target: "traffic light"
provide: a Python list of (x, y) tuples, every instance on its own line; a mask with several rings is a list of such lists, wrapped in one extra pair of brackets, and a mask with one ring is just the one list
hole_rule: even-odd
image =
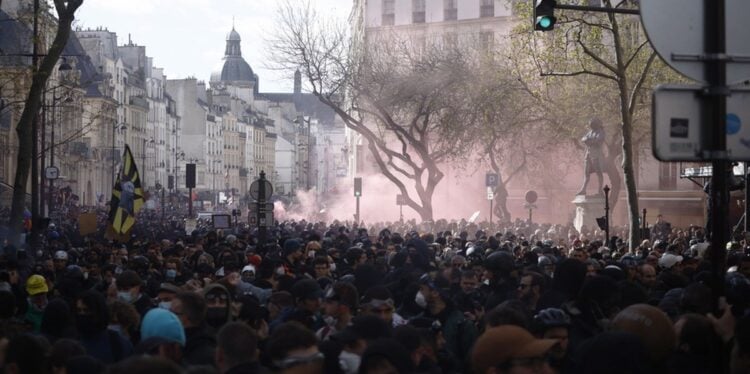
[(554, 11), (556, 4), (556, 0), (534, 0), (535, 4), (533, 17), (534, 23), (534, 30), (543, 31), (552, 31), (556, 22), (556, 18), (554, 15)]
[(362, 196), (362, 179), (361, 177), (358, 177), (354, 178), (354, 193), (355, 197), (359, 197)]

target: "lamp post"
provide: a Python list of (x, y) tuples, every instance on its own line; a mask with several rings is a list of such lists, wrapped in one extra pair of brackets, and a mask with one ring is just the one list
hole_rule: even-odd
[(147, 169), (145, 164), (146, 156), (146, 145), (155, 143), (155, 142), (153, 138), (147, 139), (143, 139), (142, 156), (141, 171), (139, 176), (141, 180), (141, 184), (142, 188), (145, 188), (146, 184), (145, 183), (144, 177)]
[[(69, 103), (73, 101), (70, 96), (65, 95), (58, 97), (55, 95), (56, 89), (53, 89), (52, 114), (52, 118), (50, 140), (50, 167), (56, 167), (55, 162), (55, 128), (57, 124), (56, 104), (58, 100), (64, 103)], [(49, 214), (51, 217), (54, 210), (54, 178), (49, 178), (49, 193), (48, 208)]]
[(116, 182), (116, 178), (117, 174), (116, 167), (116, 158), (115, 156), (117, 152), (116, 137), (116, 133), (119, 131), (123, 132), (127, 130), (127, 126), (124, 124), (115, 124), (112, 129), (112, 149), (111, 153), (112, 161), (112, 187)]

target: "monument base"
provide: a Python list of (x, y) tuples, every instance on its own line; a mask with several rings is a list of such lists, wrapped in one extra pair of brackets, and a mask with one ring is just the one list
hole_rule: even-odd
[(579, 233), (584, 225), (590, 230), (598, 229), (596, 218), (605, 216), (605, 199), (604, 195), (577, 195), (572, 202), (576, 206), (576, 210), (573, 225)]

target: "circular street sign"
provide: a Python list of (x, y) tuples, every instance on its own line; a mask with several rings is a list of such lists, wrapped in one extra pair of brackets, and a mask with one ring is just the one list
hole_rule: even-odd
[(525, 197), (526, 202), (527, 202), (530, 204), (532, 204), (536, 202), (538, 198), (538, 197), (537, 193), (533, 190), (530, 190), (526, 192)]
[(46, 168), (45, 169), (45, 178), (49, 180), (55, 180), (59, 178), (59, 169), (55, 166), (50, 166)]
[[(706, 82), (704, 62), (695, 57), (705, 54), (704, 37), (704, 3), (710, 3), (703, 0), (640, 0), (640, 16), (645, 33), (653, 48), (666, 63), (686, 76), (701, 82)], [(746, 20), (750, 10), (750, 0), (726, 0), (726, 14), (725, 18), (726, 32), (726, 55), (744, 57), (750, 55), (750, 45), (747, 41), (747, 35), (750, 35), (750, 23)], [(740, 61), (726, 63), (726, 80), (728, 84), (735, 84), (750, 78), (750, 64)], [(676, 56), (684, 56), (675, 60)]]
[[(252, 198), (256, 200), (260, 200), (260, 180), (256, 180), (252, 182), (250, 187), (249, 192)], [(273, 188), (271, 183), (267, 180), (263, 180), (265, 188), (265, 193), (264, 200), (269, 200), (273, 193)]]

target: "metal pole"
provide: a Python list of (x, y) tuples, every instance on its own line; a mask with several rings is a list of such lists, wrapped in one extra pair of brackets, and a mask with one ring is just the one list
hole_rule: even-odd
[(161, 196), (162, 214), (162, 222), (164, 222), (165, 216), (165, 189), (163, 185), (161, 191)]
[(266, 236), (266, 226), (267, 222), (265, 222), (266, 214), (264, 211), (265, 209), (265, 191), (266, 187), (265, 185), (266, 181), (265, 172), (261, 170), (258, 183), (259, 183), (258, 193), (257, 212), (258, 237), (259, 241), (259, 247), (265, 250)]
[(531, 225), (532, 222), (532, 210), (533, 210), (531, 206), (531, 204), (528, 209), (529, 209), (529, 218), (528, 220)]
[(605, 237), (606, 243), (605, 241), (605, 246), (609, 247), (610, 239), (610, 235), (609, 212), (609, 207), (608, 198), (610, 190), (609, 186), (607, 184), (603, 189), (603, 190), (605, 194)]
[(398, 205), (400, 206), (400, 221), (403, 222), (403, 204)]
[(189, 202), (188, 204), (189, 212), (189, 218), (192, 219), (193, 217), (193, 212), (192, 214), (193, 209), (192, 194), (192, 187), (189, 187), (188, 190), (189, 190), (189, 194), (188, 198)]
[(489, 214), (489, 221), (490, 225), (492, 225), (493, 215), (493, 199), (490, 199), (489, 201), (490, 205)]
[(360, 221), (360, 198), (358, 195), (356, 198), (356, 214), (355, 214), (357, 225)]

